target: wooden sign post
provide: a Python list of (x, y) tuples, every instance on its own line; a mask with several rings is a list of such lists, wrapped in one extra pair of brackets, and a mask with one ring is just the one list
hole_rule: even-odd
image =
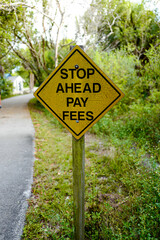
[(84, 217), (85, 209), (85, 202), (84, 198), (85, 188), (85, 136), (81, 137), (81, 139), (77, 140), (72, 136), (72, 147), (73, 167), (73, 189), (74, 209), (74, 234), (75, 240), (83, 240), (84, 238), (84, 229), (85, 215)]
[(84, 174), (85, 166), (85, 147), (84, 134), (108, 111), (119, 101), (123, 98), (124, 94), (113, 82), (93, 61), (83, 50), (83, 46), (72, 46), (70, 52), (48, 77), (35, 92), (34, 95), (62, 124), (73, 135), (72, 140), (73, 170), (73, 184), (74, 206), (74, 218), (75, 240), (84, 240), (84, 212), (85, 172)]
[[(85, 135), (83, 135), (79, 140), (75, 139), (72, 135), (72, 150), (73, 170), (73, 192), (74, 220), (74, 239), (77, 240), (84, 240), (85, 238)], [(70, 46), (70, 50), (71, 50), (75, 47), (74, 46)], [(84, 50), (84, 47), (81, 45), (80, 47)], [(76, 66), (76, 61), (75, 64)]]

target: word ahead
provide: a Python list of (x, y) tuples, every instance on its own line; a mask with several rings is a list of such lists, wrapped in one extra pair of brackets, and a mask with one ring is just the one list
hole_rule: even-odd
[(87, 83), (84, 84), (80, 83), (66, 83), (62, 84), (64, 83), (59, 83), (57, 88), (56, 93), (62, 92), (65, 93), (70, 93), (68, 92), (73, 93), (95, 93), (100, 92), (101, 88), (101, 85), (98, 83), (89, 83), (91, 84)]
[(42, 84), (37, 90), (34, 95), (72, 134), (76, 139), (81, 138), (86, 131), (92, 126), (110, 109), (121, 99), (124, 95), (121, 90), (117, 87), (87, 55), (80, 47), (76, 46), (72, 50)]

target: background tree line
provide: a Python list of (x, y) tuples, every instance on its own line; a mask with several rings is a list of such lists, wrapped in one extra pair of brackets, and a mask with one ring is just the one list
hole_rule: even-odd
[(40, 84), (44, 79), (53, 69), (69, 50), (67, 47), (72, 41), (72, 44), (79, 38), (85, 37), (88, 41), (86, 43), (86, 47), (90, 46), (94, 49), (98, 49), (103, 52), (109, 52), (116, 49), (126, 48), (128, 53), (136, 55), (141, 61), (142, 65), (149, 60), (145, 54), (152, 46), (156, 48), (159, 46), (160, 28), (159, 14), (155, 11), (147, 10), (145, 7), (145, 2), (137, 4), (125, 0), (93, 0), (81, 21), (78, 33), (73, 40), (66, 39), (62, 40), (60, 38), (60, 33), (64, 29), (66, 13), (66, 10), (63, 6), (63, 2), (58, 0), (53, 1), (53, 3), (47, 0), (36, 0), (32, 2), (31, 1), (23, 0), (19, 2), (15, 0), (11, 1), (7, 0), (3, 0), (0, 4), (0, 47), (1, 51), (0, 62), (4, 67), (5, 69), (10, 71), (18, 66), (20, 71), (27, 75), (30, 72), (34, 73), (35, 78)]

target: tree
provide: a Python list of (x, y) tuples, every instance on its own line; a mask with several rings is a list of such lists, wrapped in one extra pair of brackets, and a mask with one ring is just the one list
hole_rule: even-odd
[(131, 3), (130, 1), (120, 0), (93, 0), (91, 6), (87, 11), (84, 16), (84, 26), (85, 32), (93, 37), (95, 35), (95, 42), (105, 51), (126, 46), (134, 52), (134, 54), (144, 61), (145, 57), (144, 55), (145, 51), (149, 49), (151, 44), (156, 46), (157, 40), (160, 36), (160, 23), (157, 15), (155, 12), (145, 9), (145, 5), (143, 3), (139, 4)]
[[(33, 73), (38, 83), (41, 83), (44, 78), (50, 73), (52, 69), (58, 65), (58, 59), (64, 56), (61, 52), (66, 45), (60, 46), (60, 32), (63, 25), (64, 18), (65, 14), (65, 9), (62, 9), (59, 0), (55, 0), (51, 6), (49, 0), (35, 0), (35, 5), (29, 2), (22, 0), (21, 2), (4, 0), (0, 5), (0, 25), (1, 41), (0, 48), (3, 49), (1, 59), (10, 53), (10, 56), (14, 56), (18, 57), (20, 66), (22, 64), (25, 69)], [(51, 56), (51, 52), (53, 57), (52, 64), (54, 65), (50, 68), (48, 68), (48, 61), (47, 57)], [(39, 19), (39, 23), (35, 24), (35, 19)], [(66, 46), (73, 42), (71, 41)], [(38, 7), (35, 7), (37, 3)]]

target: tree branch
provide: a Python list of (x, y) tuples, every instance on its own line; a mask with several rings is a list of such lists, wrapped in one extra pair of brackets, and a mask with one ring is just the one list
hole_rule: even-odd
[(59, 40), (60, 30), (63, 23), (64, 16), (64, 12), (61, 10), (61, 6), (60, 5), (59, 0), (56, 0), (57, 5), (61, 16), (60, 22), (58, 27), (57, 28), (56, 40), (55, 45), (55, 67), (57, 67), (58, 63), (58, 52)]
[[(41, 11), (37, 8), (36, 7), (23, 2), (18, 2), (14, 3), (4, 4), (0, 3), (0, 10), (8, 11), (9, 12), (13, 10), (17, 10), (15, 9), (19, 7), (24, 7), (28, 8), (33, 9), (40, 13), (46, 17), (50, 20), (53, 21), (54, 19), (47, 14), (42, 11)], [(55, 21), (54, 24), (56, 24)]]

